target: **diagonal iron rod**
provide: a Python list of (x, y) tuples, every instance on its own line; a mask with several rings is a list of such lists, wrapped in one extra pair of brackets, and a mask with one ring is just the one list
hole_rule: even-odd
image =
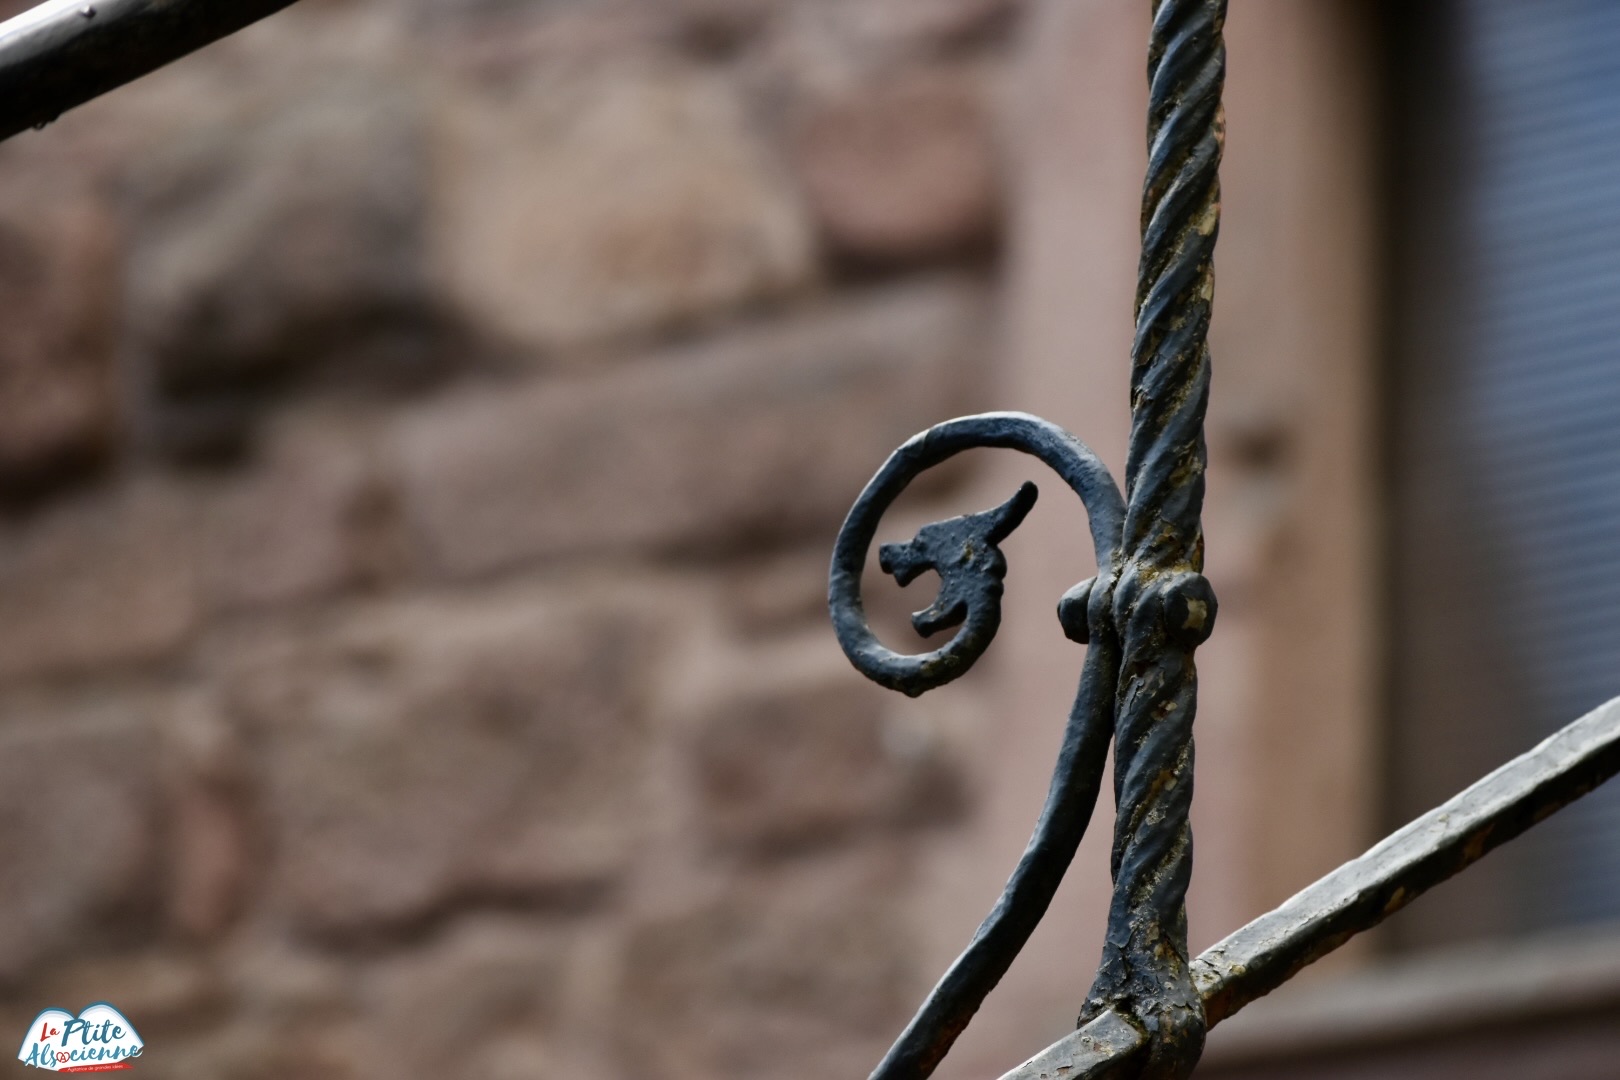
[[(1283, 984), (1298, 971), (1383, 920), (1426, 891), (1620, 773), (1620, 698), (1616, 698), (1576, 721), (1451, 799), (1205, 951), (1193, 962), (1193, 973), (1210, 1027)], [(1103, 1080), (1131, 1074), (1148, 1048), (1144, 1035), (1117, 1013), (1110, 1009), (1004, 1076), (1001, 1080)]]
[(0, 23), (0, 140), (52, 121), (65, 112), (291, 5), (292, 0), (52, 0)]

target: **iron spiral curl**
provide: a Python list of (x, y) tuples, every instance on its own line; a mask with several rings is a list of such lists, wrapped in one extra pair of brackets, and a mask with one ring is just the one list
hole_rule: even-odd
[(1207, 1022), (1188, 956), (1186, 897), (1192, 866), (1191, 810), (1197, 680), (1193, 654), (1212, 629), (1218, 605), (1203, 570), (1202, 508), (1207, 457), (1203, 431), (1210, 381), (1208, 337), (1213, 291), (1213, 253), (1218, 231), (1226, 0), (1155, 0), (1149, 55), (1148, 158), (1132, 360), (1132, 417), (1124, 501), (1096, 456), (1062, 430), (1026, 414), (1000, 413), (949, 421), (911, 439), (895, 453), (862, 492), (839, 534), (828, 593), (840, 644), (860, 672), (884, 685), (915, 696), (959, 677), (983, 654), (998, 627), (1005, 562), (997, 546), (1034, 504), (1032, 484), (995, 509), (927, 526), (909, 544), (884, 546), (880, 564), (903, 584), (929, 568), (941, 574), (940, 597), (912, 620), (921, 634), (959, 626), (948, 643), (920, 657), (897, 654), (880, 644), (867, 626), (860, 598), (860, 575), (882, 513), (916, 474), (972, 446), (1007, 446), (1038, 456), (1066, 479), (1087, 506), (1100, 574), (1068, 591), (1058, 607), (1064, 631), (1090, 646), (1045, 805), (1028, 847), (993, 910), (878, 1067), (871, 1080), (921, 1080), (931, 1073), (1032, 933), (1065, 873), (1094, 808), (1110, 742), (1114, 743), (1116, 815), (1111, 867), (1114, 889), (1100, 966), (1079, 1018), (1081, 1024), (1111, 1013), (1138, 1031), (1148, 1045), (1141, 1080), (1186, 1080), (1201, 1055)]
[(930, 1075), (1028, 939), (1048, 907), (1086, 829), (1099, 792), (1110, 739), (1120, 657), (1110, 600), (1125, 505), (1113, 478), (1093, 452), (1067, 432), (1039, 418), (1022, 413), (993, 413), (950, 420), (911, 438), (890, 457), (858, 497), (838, 536), (830, 572), (829, 604), (839, 641), (852, 663), (873, 681), (914, 696), (959, 677), (984, 653), (998, 628), (1005, 561), (997, 547), (1035, 502), (1035, 485), (1025, 483), (1010, 500), (991, 510), (925, 526), (911, 542), (883, 546), (879, 564), (904, 584), (929, 568), (940, 574), (939, 599), (912, 620), (923, 636), (955, 625), (957, 632), (941, 648), (916, 656), (893, 652), (878, 641), (868, 625), (861, 600), (860, 578), (883, 512), (917, 475), (959, 453), (977, 447), (1012, 448), (1036, 457), (1055, 470), (1086, 506), (1100, 576), (1068, 590), (1058, 608), (1067, 635), (1090, 643), (1045, 803), (1031, 838), (995, 906), (872, 1075), (872, 1080), (919, 1080)]

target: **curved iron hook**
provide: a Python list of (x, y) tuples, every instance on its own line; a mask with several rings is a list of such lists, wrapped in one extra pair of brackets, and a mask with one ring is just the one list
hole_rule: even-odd
[(860, 593), (860, 576), (884, 511), (918, 474), (966, 450), (983, 447), (1015, 449), (1036, 457), (1053, 469), (1082, 500), (1088, 515), (1100, 575), (1068, 590), (1059, 606), (1059, 617), (1070, 639), (1090, 643), (1044, 806), (1032, 836), (996, 904), (875, 1071), (871, 1080), (919, 1080), (930, 1075), (1011, 963), (1044, 914), (1082, 838), (1098, 796), (1112, 733), (1121, 648), (1113, 626), (1112, 595), (1125, 508), (1120, 491), (1103, 463), (1089, 448), (1058, 426), (1029, 414), (1005, 412), (964, 417), (942, 423), (908, 440), (886, 462), (856, 500), (838, 536), (830, 572), (829, 605), (840, 645), (858, 670), (881, 685), (915, 696), (962, 676), (985, 651), (999, 626), (1005, 561), (996, 545), (1012, 531), (1035, 501), (1035, 485), (1025, 483), (1009, 501), (991, 510), (925, 526), (913, 541), (881, 548), (880, 565), (904, 584), (930, 568), (941, 575), (939, 599), (912, 621), (923, 636), (954, 625), (960, 628), (944, 646), (922, 655), (897, 654), (880, 643), (867, 623)]

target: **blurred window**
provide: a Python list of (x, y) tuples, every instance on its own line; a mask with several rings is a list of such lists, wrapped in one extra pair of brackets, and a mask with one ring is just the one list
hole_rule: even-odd
[[(1397, 17), (1395, 237), (1395, 338), (1390, 378), (1392, 622), (1391, 824), (1408, 819), (1620, 691), (1620, 4), (1610, 0), (1449, 0)], [(1578, 803), (1413, 909), (1395, 930), (1408, 947), (1620, 919), (1620, 783)]]

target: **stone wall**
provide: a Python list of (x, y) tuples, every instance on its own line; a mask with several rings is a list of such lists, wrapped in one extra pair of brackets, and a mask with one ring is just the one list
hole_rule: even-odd
[[(936, 973), (938, 951), (907, 912), (922, 851), (975, 816), (975, 769), (954, 738), (853, 676), (832, 642), (821, 600), (830, 541), (848, 502), (893, 445), (934, 420), (982, 406), (1000, 319), (1007, 85), (1022, 18), (1017, 0), (312, 0), (0, 150), (0, 1032), (20, 1032), (40, 1008), (111, 1000), (140, 1026), (148, 1076), (186, 1078), (742, 1078), (863, 1076)], [(911, 504), (914, 526), (961, 475)]]
[[(839, 654), (824, 612), (826, 565), (837, 524), (861, 485), (896, 443), (937, 419), (982, 408), (1028, 408), (1074, 430), (1122, 473), (1140, 192), (1148, 5), (1096, 0), (304, 0), (284, 14), (0, 148), (0, 908), (0, 1031), (20, 1031), (41, 1008), (111, 1000), (141, 1025), (148, 1075), (198, 1080), (863, 1077), (995, 898), (1037, 814), (1082, 656), (1052, 619), (1056, 597), (1091, 571), (1079, 505), (1048, 496), (1009, 543), (1007, 624), (983, 664), (946, 691), (914, 703), (864, 683)], [(1204, 946), (1366, 846), (1377, 822), (1380, 658), (1376, 47), (1365, 4), (1248, 0), (1233, 9), (1206, 528), (1222, 622), (1202, 654), (1192, 943)], [(1109, 888), (1107, 794), (1051, 913), (938, 1077), (992, 1077), (1069, 1029), (1098, 955)], [(881, 538), (905, 538), (927, 519), (995, 505), (1033, 473), (986, 454), (906, 495)], [(868, 598), (881, 633), (899, 644), (926, 582), (904, 593), (873, 575)]]

